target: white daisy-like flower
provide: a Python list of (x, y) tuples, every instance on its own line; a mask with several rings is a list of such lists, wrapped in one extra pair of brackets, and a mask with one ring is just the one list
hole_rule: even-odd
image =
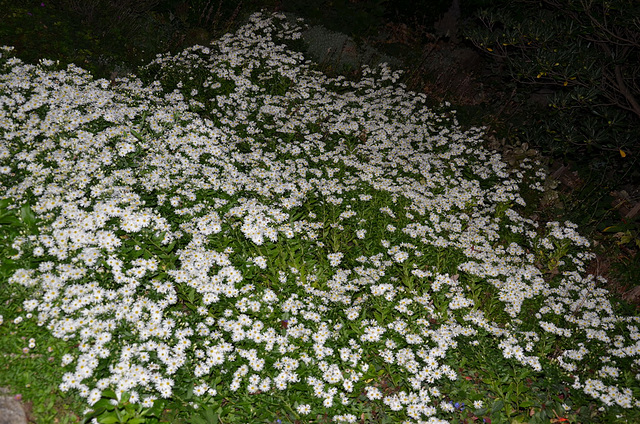
[(342, 259), (344, 256), (344, 254), (340, 252), (329, 254), (328, 253), (327, 257), (332, 267), (337, 267), (340, 263)]

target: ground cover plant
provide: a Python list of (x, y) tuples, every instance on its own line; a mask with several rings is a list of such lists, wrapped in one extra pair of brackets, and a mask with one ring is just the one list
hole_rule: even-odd
[[(389, 67), (364, 68), (360, 80), (324, 76), (294, 50), (303, 24), (283, 16), (257, 13), (242, 28), (207, 47), (195, 46), (175, 55), (160, 55), (135, 77), (99, 80), (75, 65), (61, 67), (46, 59), (35, 65), (24, 64), (5, 47), (0, 58), (0, 174), (6, 277), (1, 327), (19, 330), (39, 326), (55, 336), (64, 373), (59, 388), (87, 400), (86, 419), (101, 422), (386, 422), (612, 422), (638, 419), (639, 317), (621, 313), (596, 278), (586, 273), (589, 243), (570, 222), (540, 225), (517, 212), (526, 204), (519, 193), (524, 188), (542, 190), (543, 173), (528, 159), (513, 169), (482, 145), (482, 128), (462, 129), (447, 104), (436, 110), (426, 107), (426, 96), (406, 91)], [(27, 342), (24, 351), (48, 348), (35, 338)]]

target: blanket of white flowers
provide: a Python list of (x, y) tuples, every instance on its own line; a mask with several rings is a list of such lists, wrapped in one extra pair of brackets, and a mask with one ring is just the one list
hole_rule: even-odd
[[(427, 107), (425, 95), (408, 92), (389, 68), (364, 69), (360, 81), (326, 77), (290, 47), (300, 36), (302, 22), (258, 12), (241, 29), (205, 47), (195, 46), (175, 55), (161, 55), (144, 69), (157, 79), (150, 85), (133, 76), (112, 81), (97, 80), (77, 66), (60, 69), (47, 59), (36, 65), (23, 64), (5, 47), (0, 58), (0, 196), (31, 207), (40, 222), (39, 234), (19, 238), (14, 246), (20, 253), (43, 259), (35, 269), (18, 269), (9, 282), (34, 288), (25, 311), (59, 338), (78, 342), (77, 353), (67, 355), (61, 365), (68, 369), (60, 388), (78, 391), (92, 406), (106, 389), (131, 393), (133, 402), (150, 405), (187, 384), (195, 397), (211, 398), (251, 392), (256, 402), (277, 395), (299, 416), (324, 412), (336, 421), (357, 422), (362, 404), (377, 403), (399, 422), (441, 422), (452, 410), (440, 383), (460, 377), (450, 356), (460, 345), (492, 344), (507, 358), (540, 372), (550, 365), (563, 367), (568, 383), (608, 405), (638, 408), (640, 334), (638, 317), (617, 316), (597, 278), (585, 273), (589, 244), (570, 222), (539, 225), (516, 212), (524, 185), (540, 189), (543, 175), (531, 161), (511, 170), (497, 153), (482, 148), (482, 128), (463, 130), (445, 104), (439, 113)], [(380, 380), (392, 373), (394, 385), (381, 386)], [(581, 365), (600, 357), (600, 368)]]

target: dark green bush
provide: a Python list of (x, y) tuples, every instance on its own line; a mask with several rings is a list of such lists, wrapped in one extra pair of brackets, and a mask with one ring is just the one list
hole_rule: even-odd
[(104, 37), (111, 36), (128, 37), (132, 36), (141, 29), (143, 20), (154, 7), (158, 5), (159, 0), (51, 0), (49, 3), (53, 6), (66, 11), (76, 16), (86, 27), (91, 27), (94, 33)]
[(543, 109), (537, 118), (529, 120), (529, 126), (523, 130), (524, 141), (534, 143), (546, 153), (561, 155), (596, 169), (636, 180), (640, 177), (638, 158), (640, 154), (640, 65), (640, 2), (633, 0), (590, 1), (586, 0), (515, 0), (507, 6), (480, 11), (476, 14), (475, 25), (467, 26), (464, 35), (489, 56), (495, 58), (497, 73), (505, 77), (504, 84), (514, 84), (523, 101), (532, 99), (531, 95), (542, 95)]

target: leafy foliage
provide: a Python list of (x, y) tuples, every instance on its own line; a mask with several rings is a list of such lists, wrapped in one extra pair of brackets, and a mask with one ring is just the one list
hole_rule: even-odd
[(547, 100), (548, 109), (535, 120), (531, 120), (524, 132), (524, 140), (553, 154), (561, 154), (579, 162), (587, 160), (594, 167), (629, 178), (638, 178), (640, 174), (638, 163), (640, 148), (636, 130), (640, 124), (640, 69), (637, 65), (640, 61), (640, 3), (630, 0), (619, 0), (604, 2), (556, 0), (516, 1), (498, 9), (485, 9), (477, 13), (476, 25), (469, 27), (464, 34), (482, 51), (494, 58), (499, 67), (499, 75), (505, 75), (527, 96), (536, 91), (553, 94)]

